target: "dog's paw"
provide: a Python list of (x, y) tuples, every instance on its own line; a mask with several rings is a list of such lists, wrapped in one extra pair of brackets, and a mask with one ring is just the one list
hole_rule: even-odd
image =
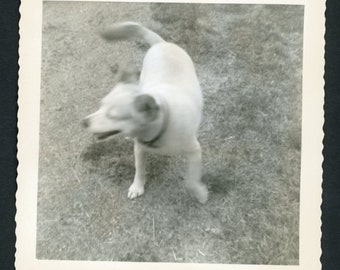
[(196, 191), (195, 196), (198, 201), (203, 204), (207, 202), (208, 198), (208, 190), (206, 186), (202, 184), (202, 185), (199, 186)]
[(141, 196), (144, 192), (144, 185), (139, 184), (135, 183), (133, 183), (129, 188), (128, 194), (128, 198), (133, 199), (139, 196)]
[(188, 191), (189, 191), (190, 195), (194, 196), (199, 202), (203, 204), (207, 202), (208, 198), (208, 191), (207, 187), (203, 184), (198, 184), (194, 185), (188, 185), (186, 186)]

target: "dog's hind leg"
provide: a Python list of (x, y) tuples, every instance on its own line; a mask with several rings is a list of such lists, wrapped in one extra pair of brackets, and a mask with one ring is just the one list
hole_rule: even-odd
[(187, 174), (185, 181), (185, 183), (186, 187), (190, 194), (194, 196), (200, 203), (204, 203), (207, 201), (208, 197), (208, 191), (206, 187), (201, 181), (201, 148), (199, 143), (196, 138), (193, 145), (187, 152), (188, 169)]
[(128, 194), (128, 198), (133, 199), (143, 194), (144, 192), (144, 187), (146, 180), (146, 155), (145, 151), (141, 149), (140, 145), (139, 145), (136, 141), (134, 145), (135, 165), (135, 173), (134, 180), (132, 184), (129, 188)]

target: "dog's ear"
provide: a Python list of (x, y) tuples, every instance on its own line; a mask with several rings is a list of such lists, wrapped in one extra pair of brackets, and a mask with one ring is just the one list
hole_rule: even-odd
[(142, 114), (145, 119), (149, 121), (152, 121), (156, 119), (158, 115), (159, 111), (159, 107), (156, 102), (155, 99), (151, 96), (146, 94), (142, 94), (137, 96), (134, 101), (134, 106), (137, 112)]
[(130, 66), (128, 67), (127, 67), (122, 70), (118, 79), (118, 81), (126, 84), (131, 83), (137, 83), (139, 80), (140, 75), (140, 71), (137, 68)]

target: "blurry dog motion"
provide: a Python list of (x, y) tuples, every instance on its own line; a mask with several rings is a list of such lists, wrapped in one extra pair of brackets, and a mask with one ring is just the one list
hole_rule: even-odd
[(197, 134), (202, 114), (203, 100), (200, 86), (192, 60), (184, 50), (175, 44), (164, 41), (159, 35), (137, 23), (131, 22), (122, 22), (108, 28), (102, 33), (102, 37), (109, 41), (131, 39), (140, 39), (151, 45), (146, 53), (140, 74), (135, 68), (129, 67), (123, 71), (117, 84), (111, 92), (103, 98), (99, 109), (85, 118), (82, 123), (85, 128), (100, 140), (107, 139), (117, 134), (132, 137), (134, 141), (135, 166), (136, 170), (133, 182), (128, 191), (128, 197), (132, 199), (143, 194), (146, 180), (146, 152), (153, 152), (163, 154), (182, 154), (187, 158), (188, 166), (185, 178), (185, 184), (188, 191), (201, 203), (205, 203), (208, 198), (208, 191), (206, 187), (201, 181), (201, 148), (197, 138)]

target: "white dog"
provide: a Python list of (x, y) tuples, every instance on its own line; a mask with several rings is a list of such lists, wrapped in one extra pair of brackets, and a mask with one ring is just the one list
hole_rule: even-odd
[(203, 103), (201, 91), (192, 60), (184, 50), (175, 44), (166, 42), (157, 34), (139, 24), (131, 22), (126, 22), (113, 25), (101, 34), (105, 39), (110, 40), (137, 38), (144, 40), (151, 46), (145, 56), (139, 80), (136, 72), (129, 70), (124, 72), (120, 81), (116, 86), (102, 101), (98, 111), (86, 117), (83, 121), (84, 126), (99, 139), (104, 139), (119, 133), (134, 138), (135, 166), (136, 170), (134, 180), (128, 191), (128, 197), (132, 199), (143, 194), (146, 180), (145, 157), (146, 152), (153, 152), (165, 154), (184, 154), (188, 161), (188, 169), (185, 179), (186, 189), (202, 203), (206, 203), (208, 196), (208, 191), (206, 187), (201, 181), (201, 148), (196, 136), (200, 122)]

